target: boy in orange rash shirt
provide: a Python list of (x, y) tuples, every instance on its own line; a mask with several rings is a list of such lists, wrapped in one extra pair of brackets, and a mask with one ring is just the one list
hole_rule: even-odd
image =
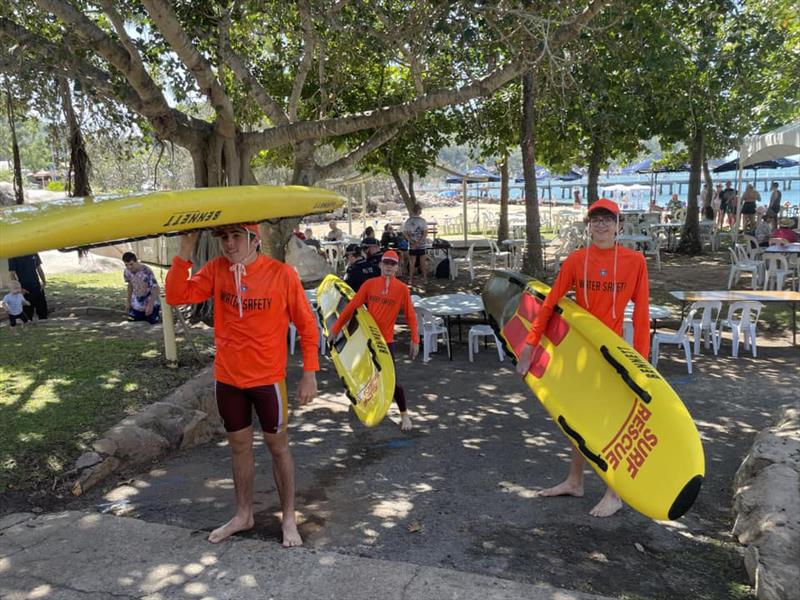
[(254, 471), (252, 409), (258, 413), (265, 442), (273, 461), (273, 473), (282, 507), (283, 546), (301, 546), (302, 540), (297, 529), (294, 507), (294, 464), (289, 448), (286, 426), (288, 414), (285, 380), (287, 355), (286, 339), (289, 321), (296, 325), (301, 341), (304, 371), (296, 389), (299, 405), (307, 404), (317, 393), (315, 372), (319, 369), (317, 350), (318, 333), (315, 320), (296, 272), (289, 266), (258, 253), (260, 240), (258, 225), (228, 225), (215, 229), (213, 234), (219, 238), (223, 256), (211, 260), (193, 276), (187, 277), (198, 231), (180, 236), (180, 247), (166, 278), (166, 299), (169, 304), (199, 303), (213, 297), (215, 303), (214, 320), (216, 353), (215, 364), (215, 395), (231, 449), (236, 505), (234, 518), (210, 533), (209, 541), (217, 543), (236, 533), (253, 527), (253, 493)]
[[(635, 349), (644, 357), (648, 357), (650, 344), (649, 323), (649, 283), (646, 262), (642, 254), (617, 245), (615, 237), (619, 229), (619, 208), (613, 201), (603, 198), (592, 204), (588, 213), (588, 223), (593, 243), (589, 247), (577, 250), (566, 259), (526, 338), (526, 344), (518, 359), (517, 372), (524, 376), (530, 368), (534, 347), (538, 344), (558, 301), (571, 289), (575, 290), (577, 303), (621, 336), (625, 305), (630, 301), (634, 302), (633, 324)], [(559, 485), (542, 490), (538, 495), (549, 496), (569, 495), (581, 497), (583, 493), (583, 471), (585, 460), (578, 450), (572, 445), (570, 470), (566, 480)], [(598, 517), (610, 517), (622, 507), (622, 500), (608, 487), (605, 495), (589, 514)]]
[[(395, 353), (394, 332), (395, 323), (401, 309), (405, 314), (412, 338), (410, 353), (412, 360), (417, 356), (419, 349), (419, 337), (416, 318), (408, 287), (395, 276), (398, 268), (399, 258), (395, 251), (389, 250), (384, 253), (380, 264), (381, 276), (369, 279), (363, 283), (358, 292), (346, 306), (332, 328), (330, 339), (331, 343), (352, 316), (357, 308), (365, 304), (370, 314), (374, 319), (388, 345), (393, 358)], [(404, 390), (396, 381), (394, 398), (398, 405), (401, 417), (400, 429), (407, 431), (413, 427), (408, 415)]]

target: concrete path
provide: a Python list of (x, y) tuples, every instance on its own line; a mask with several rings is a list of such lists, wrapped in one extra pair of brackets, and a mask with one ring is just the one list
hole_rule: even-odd
[(250, 600), (279, 599), (418, 600), (470, 599), (479, 600), (601, 600), (601, 596), (566, 591), (543, 585), (531, 585), (502, 579), (401, 562), (370, 559), (301, 548), (287, 550), (274, 543), (237, 539), (215, 546), (208, 544), (202, 532), (95, 513), (74, 511), (37, 517), (18, 513), (0, 520), (0, 599), (9, 600), (44, 598), (48, 600), (163, 599)]

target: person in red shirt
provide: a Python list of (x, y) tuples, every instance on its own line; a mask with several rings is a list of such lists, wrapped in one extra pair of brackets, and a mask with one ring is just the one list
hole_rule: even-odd
[[(633, 323), (634, 333), (634, 347), (645, 359), (649, 354), (650, 345), (649, 320), (649, 282), (645, 257), (640, 253), (620, 246), (615, 242), (619, 228), (619, 207), (612, 201), (604, 198), (592, 203), (588, 213), (588, 225), (591, 236), (591, 244), (570, 254), (564, 263), (532, 326), (517, 365), (517, 372), (524, 376), (530, 368), (534, 347), (538, 344), (558, 301), (570, 290), (575, 290), (576, 302), (621, 336), (625, 309), (629, 301), (634, 301)], [(538, 492), (542, 496), (583, 496), (583, 471), (586, 460), (573, 445), (569, 473), (565, 481), (558, 485)], [(614, 491), (608, 488), (603, 498), (589, 513), (595, 517), (610, 517), (622, 507), (622, 501)]]
[(209, 535), (209, 542), (218, 543), (235, 533), (253, 527), (253, 494), (254, 472), (252, 409), (258, 413), (265, 442), (273, 462), (273, 473), (282, 507), (283, 546), (301, 546), (302, 540), (297, 529), (294, 507), (294, 464), (289, 448), (287, 431), (288, 411), (286, 386), (287, 338), (289, 323), (294, 323), (300, 337), (304, 371), (296, 389), (299, 405), (307, 404), (317, 394), (316, 373), (319, 368), (317, 351), (318, 335), (316, 323), (298, 276), (291, 266), (260, 254), (260, 231), (255, 223), (219, 227), (212, 232), (219, 239), (223, 255), (209, 261), (197, 273), (190, 277), (191, 258), (198, 235), (197, 231), (181, 235), (179, 253), (174, 257), (166, 278), (166, 300), (171, 305), (198, 303), (213, 298), (216, 354), (214, 366), (216, 400), (231, 450), (236, 506), (234, 517)]
[[(419, 349), (419, 336), (416, 318), (408, 286), (396, 278), (399, 261), (398, 254), (393, 250), (389, 250), (384, 253), (380, 262), (381, 276), (366, 280), (353, 298), (346, 306), (332, 327), (330, 341), (334, 340), (341, 330), (349, 321), (358, 307), (365, 305), (381, 331), (393, 357), (395, 353), (394, 332), (395, 322), (402, 308), (411, 334), (410, 356), (413, 360), (417, 356)], [(404, 390), (396, 380), (394, 398), (400, 411), (401, 419), (400, 428), (406, 432), (413, 427), (407, 412), (407, 405)]]

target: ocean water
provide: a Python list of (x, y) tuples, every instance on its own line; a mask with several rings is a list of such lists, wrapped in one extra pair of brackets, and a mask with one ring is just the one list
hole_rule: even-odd
[[(752, 182), (761, 196), (761, 204), (766, 205), (769, 199), (771, 181), (777, 181), (782, 194), (782, 203), (789, 202), (791, 206), (800, 204), (800, 167), (755, 171), (743, 170), (742, 187)], [(544, 178), (536, 181), (540, 199), (550, 197), (557, 203), (571, 204), (572, 190), (579, 189), (585, 203), (587, 182), (586, 177), (573, 181), (567, 182)], [(689, 173), (659, 173), (654, 188), (656, 203), (665, 207), (673, 192), (678, 193), (682, 203), (687, 201)], [(620, 192), (602, 194), (602, 186), (617, 184), (653, 186), (653, 177), (648, 174), (601, 176), (599, 182), (600, 194), (617, 200), (621, 199)], [(468, 185), (468, 195), (474, 196), (481, 192), (487, 192), (493, 198), (499, 197), (499, 183), (483, 183)], [(630, 203), (635, 207), (645, 208), (649, 205), (650, 189), (629, 194)], [(713, 184), (729, 182), (736, 188), (737, 171), (721, 173), (712, 173)], [(510, 189), (511, 200), (521, 199), (523, 184), (512, 183)], [(461, 185), (438, 186), (437, 191), (461, 195)]]

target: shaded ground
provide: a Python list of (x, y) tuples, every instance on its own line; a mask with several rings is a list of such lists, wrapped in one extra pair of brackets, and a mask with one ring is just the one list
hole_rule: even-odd
[[(689, 377), (676, 349), (666, 349), (659, 366), (693, 414), (705, 443), (707, 478), (694, 508), (677, 523), (655, 523), (626, 508), (611, 519), (594, 519), (587, 513), (603, 492), (599, 477), (588, 476), (585, 498), (547, 499), (535, 497), (535, 491), (558, 482), (565, 473), (568, 454), (564, 438), (513, 371), (510, 362), (500, 364), (492, 351), (481, 352), (475, 363), (468, 363), (465, 345), (456, 345), (452, 363), (438, 355), (427, 365), (402, 359), (398, 365), (399, 380), (405, 385), (417, 428), (406, 436), (389, 420), (369, 431), (351, 417), (331, 366), (325, 361), (318, 379), (322, 397), (305, 409), (292, 411), (291, 433), (298, 474), (298, 506), (302, 532), (309, 546), (349, 554), (435, 566), (628, 598), (734, 598), (751, 596), (739, 550), (730, 537), (732, 477), (758, 430), (771, 423), (778, 405), (794, 402), (800, 380), (797, 348), (788, 347), (786, 330), (772, 336), (767, 327), (759, 336), (759, 357), (730, 358), (730, 344), (724, 342), (720, 358), (706, 353), (695, 360), (695, 374)], [(130, 473), (128, 479), (69, 505), (94, 505), (100, 510), (207, 531), (229, 518), (233, 510), (228, 451), (221, 443), (174, 456), (142, 474)], [(653, 273), (654, 302), (662, 303), (665, 290), (720, 288), (727, 269), (722, 260), (669, 258), (662, 274)], [(278, 540), (278, 502), (263, 448), (259, 448), (256, 528), (246, 536)], [(296, 380), (300, 370), (295, 357), (289, 386)], [(787, 316), (778, 313), (773, 322), (781, 323)]]

